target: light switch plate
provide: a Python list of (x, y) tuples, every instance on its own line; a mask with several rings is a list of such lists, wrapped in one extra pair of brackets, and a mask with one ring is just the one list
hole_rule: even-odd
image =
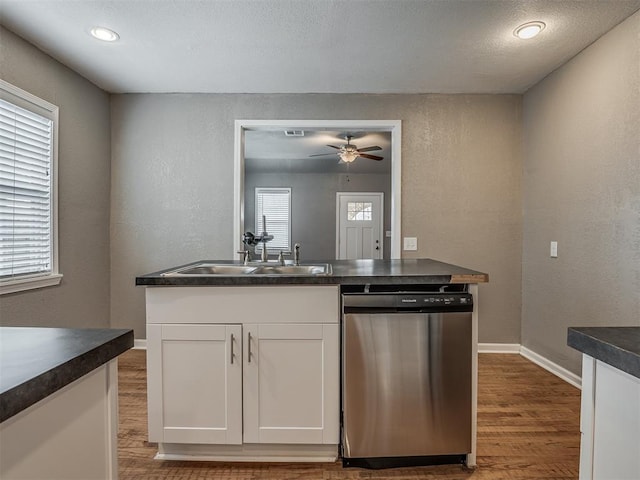
[(553, 258), (557, 258), (558, 256), (558, 242), (556, 241), (551, 241), (550, 244), (550, 257)]
[(417, 238), (415, 237), (404, 237), (403, 245), (403, 249), (406, 251), (416, 251), (417, 249)]

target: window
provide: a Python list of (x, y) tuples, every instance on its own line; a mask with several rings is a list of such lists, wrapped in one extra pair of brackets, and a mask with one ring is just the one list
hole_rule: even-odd
[(61, 279), (57, 267), (56, 184), (57, 134), (58, 108), (0, 79), (0, 294), (58, 284)]
[(353, 202), (349, 201), (347, 204), (347, 219), (350, 221), (372, 221), (372, 202)]
[[(261, 235), (264, 229), (263, 224), (263, 218), (266, 218), (266, 227), (268, 235), (273, 235), (274, 239), (267, 243), (267, 251), (291, 251), (291, 188), (271, 188), (259, 187), (255, 189), (256, 211), (255, 231), (256, 235)], [(255, 247), (257, 251), (262, 251), (262, 243)]]

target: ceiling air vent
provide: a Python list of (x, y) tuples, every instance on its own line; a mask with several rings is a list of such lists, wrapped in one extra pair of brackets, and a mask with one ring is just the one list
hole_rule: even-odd
[(304, 136), (304, 131), (302, 130), (285, 130), (284, 132), (285, 136), (301, 137)]

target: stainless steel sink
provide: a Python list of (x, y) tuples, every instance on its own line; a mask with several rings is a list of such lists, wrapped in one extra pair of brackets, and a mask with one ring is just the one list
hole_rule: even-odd
[(165, 276), (231, 276), (254, 275), (309, 275), (313, 276), (324, 275), (332, 275), (332, 268), (330, 264), (294, 265), (264, 264), (259, 263), (251, 265), (202, 263), (174, 270), (163, 274)]
[(231, 264), (209, 264), (206, 263), (188, 267), (165, 273), (166, 276), (194, 276), (217, 275), (224, 275), (229, 276), (250, 274), (258, 268), (257, 266), (250, 266)]
[(252, 274), (259, 275), (332, 275), (332, 269), (330, 264), (315, 264), (313, 265), (268, 265), (260, 266)]

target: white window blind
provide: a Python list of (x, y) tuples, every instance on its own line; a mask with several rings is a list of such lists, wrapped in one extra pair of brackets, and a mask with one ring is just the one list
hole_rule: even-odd
[[(255, 223), (256, 235), (261, 235), (264, 229), (263, 222), (263, 216), (266, 216), (266, 227), (268, 235), (273, 235), (274, 239), (267, 243), (267, 251), (291, 251), (291, 188), (273, 188), (259, 187), (255, 189), (256, 213), (256, 221)], [(262, 243), (255, 248), (259, 251), (262, 251)]]
[(9, 280), (28, 275), (48, 274), (52, 272), (53, 254), (52, 229), (52, 184), (53, 120), (0, 98), (0, 280)]

